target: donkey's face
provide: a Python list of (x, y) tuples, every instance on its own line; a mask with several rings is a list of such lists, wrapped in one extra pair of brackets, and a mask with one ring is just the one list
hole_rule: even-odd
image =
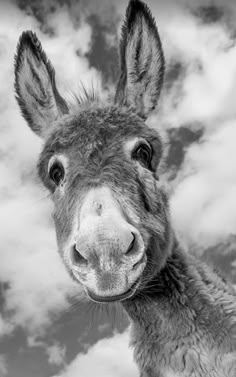
[(38, 165), (40, 177), (46, 186), (51, 192), (55, 207), (54, 216), (59, 251), (71, 275), (83, 285), (88, 295), (95, 301), (101, 302), (116, 301), (129, 298), (155, 274), (165, 261), (169, 235), (167, 205), (165, 195), (160, 188), (156, 173), (161, 155), (161, 144), (158, 133), (146, 125), (144, 121), (148, 114), (156, 105), (163, 80), (164, 60), (160, 42), (155, 23), (148, 8), (138, 0), (131, 0), (127, 10), (126, 19), (122, 30), (121, 53), (121, 75), (118, 85), (114, 105), (103, 105), (96, 103), (78, 104), (78, 109), (72, 109), (60, 95), (56, 87), (54, 71), (37, 38), (32, 32), (23, 32), (18, 46), (15, 67), (17, 98), (24, 116), (33, 130), (46, 140)]

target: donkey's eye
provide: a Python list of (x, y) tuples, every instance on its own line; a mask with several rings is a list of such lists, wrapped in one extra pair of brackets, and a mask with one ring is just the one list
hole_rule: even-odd
[(50, 168), (49, 172), (49, 176), (52, 181), (57, 185), (63, 180), (65, 173), (63, 166), (60, 161), (55, 161)]
[(150, 168), (152, 157), (152, 149), (150, 145), (145, 143), (142, 143), (137, 147), (133, 153), (132, 157), (142, 163), (145, 167)]

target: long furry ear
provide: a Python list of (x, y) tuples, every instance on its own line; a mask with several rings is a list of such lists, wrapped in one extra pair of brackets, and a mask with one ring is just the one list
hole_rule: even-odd
[(115, 99), (115, 103), (121, 105), (130, 106), (137, 110), (144, 118), (148, 116), (149, 112), (155, 108), (159, 97), (163, 81), (165, 64), (161, 43), (155, 21), (148, 7), (141, 0), (130, 0), (129, 4), (127, 8), (125, 20), (122, 29), (122, 37), (120, 46), (121, 68), (121, 75), (118, 84)]
[(62, 98), (57, 89), (55, 81), (55, 72), (51, 64), (42, 48), (41, 44), (36, 35), (36, 34), (30, 31), (27, 31), (22, 33), (18, 43), (17, 50), (15, 57), (15, 84), (16, 98), (21, 109), (23, 115), (32, 130), (41, 137), (44, 137), (52, 123), (64, 114), (68, 112), (68, 107), (65, 100)]

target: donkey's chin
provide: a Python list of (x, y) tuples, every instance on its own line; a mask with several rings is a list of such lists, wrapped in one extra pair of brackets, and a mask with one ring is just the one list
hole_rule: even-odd
[(118, 302), (126, 300), (132, 297), (136, 294), (138, 287), (140, 283), (140, 279), (137, 279), (135, 283), (127, 290), (123, 293), (116, 295), (100, 295), (96, 294), (90, 290), (85, 288), (86, 293), (89, 298), (94, 302), (99, 303), (107, 303)]

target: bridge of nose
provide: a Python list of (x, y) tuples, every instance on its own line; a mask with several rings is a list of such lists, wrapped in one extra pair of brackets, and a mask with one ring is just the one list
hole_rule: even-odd
[(96, 188), (92, 189), (85, 195), (82, 206), (81, 205), (80, 218), (81, 221), (85, 218), (90, 215), (97, 216), (104, 216), (111, 212), (115, 212), (116, 214), (121, 213), (121, 211), (118, 204), (112, 196), (111, 190), (107, 187), (103, 187), (99, 188)]

